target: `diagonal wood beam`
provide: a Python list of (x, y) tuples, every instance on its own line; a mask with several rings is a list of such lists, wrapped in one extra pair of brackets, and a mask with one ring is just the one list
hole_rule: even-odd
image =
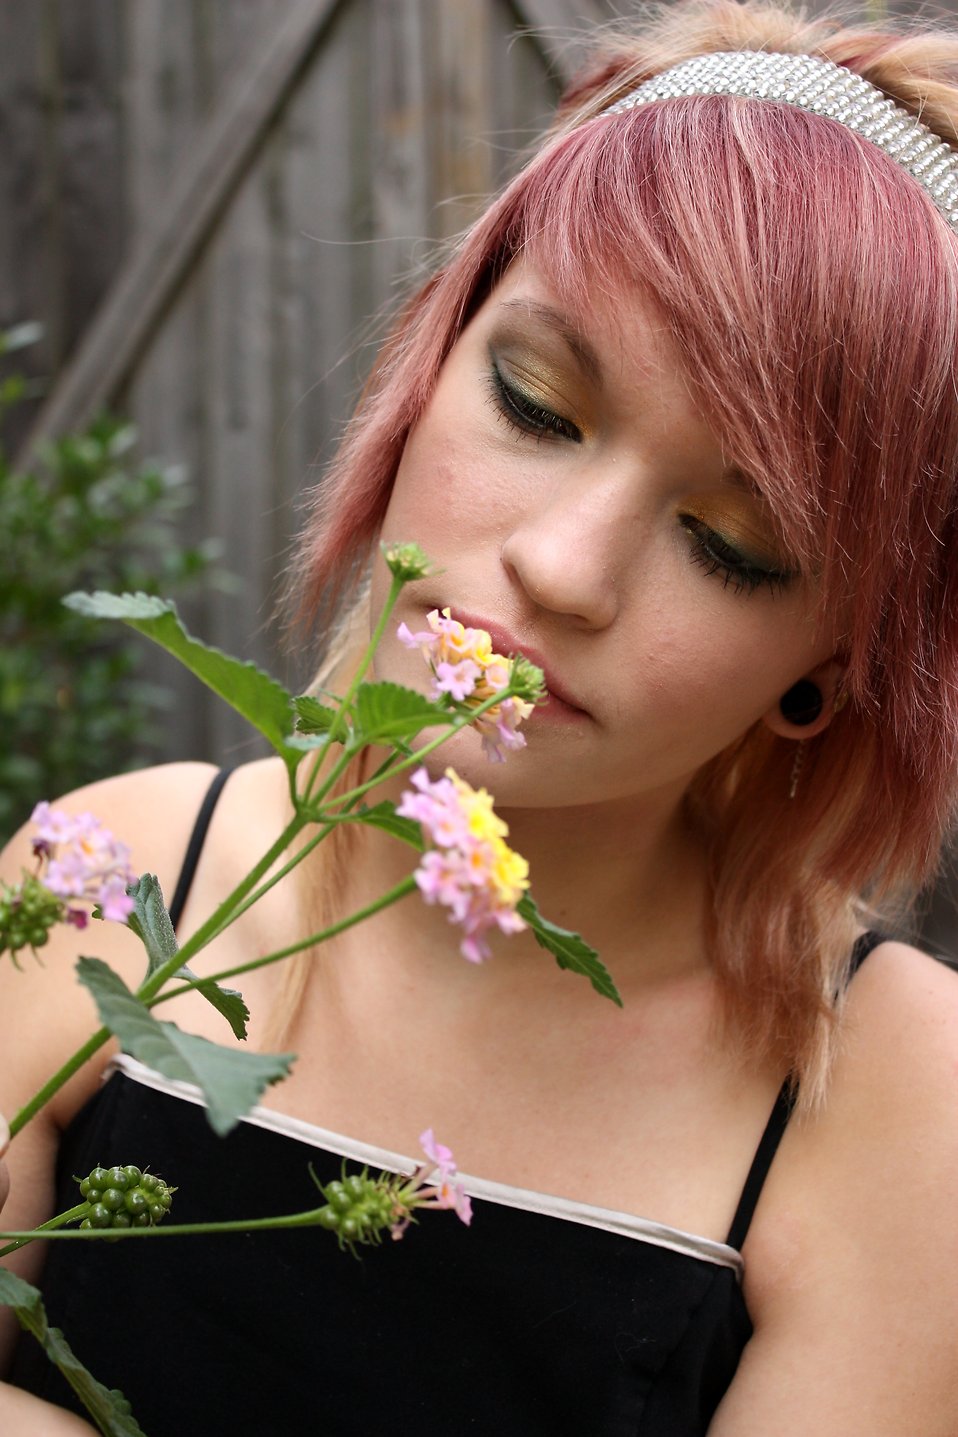
[(41, 442), (83, 425), (117, 392), (152, 337), (193, 262), (245, 174), (266, 128), (286, 99), (342, 0), (298, 0), (286, 6), (282, 20), (271, 18), (264, 43), (252, 46), (253, 57), (202, 129), (188, 164), (173, 187), (157, 229), (126, 261), (39, 414), (16, 460), (23, 468)]

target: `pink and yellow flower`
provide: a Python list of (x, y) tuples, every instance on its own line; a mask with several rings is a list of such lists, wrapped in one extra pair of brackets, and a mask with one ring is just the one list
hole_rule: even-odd
[[(125, 889), (137, 879), (129, 863), (130, 851), (127, 845), (121, 842), (93, 815), (88, 813), (72, 816), (52, 808), (48, 802), (41, 802), (33, 809), (32, 820), (37, 826), (37, 835), (33, 845), (35, 854), (46, 866), (39, 876), (44, 887), (61, 899), (80, 899), (99, 906), (104, 919), (124, 922), (133, 910), (134, 904)], [(79, 927), (85, 925), (83, 910), (69, 909), (65, 917)]]
[(479, 962), (491, 955), (483, 934), (493, 929), (506, 933), (520, 932), (526, 925), (515, 909), (528, 886), (528, 863), (505, 843), (508, 827), (493, 811), (492, 798), (485, 789), (475, 790), (448, 768), (444, 777), (432, 782), (424, 767), (412, 774), (412, 789), (404, 792), (396, 813), (418, 821), (432, 846), (423, 856), (414, 878), (426, 902), (449, 907), (450, 921), (462, 925), (465, 935), (459, 949), (469, 961)]
[[(467, 627), (451, 617), (450, 609), (441, 610), (432, 610), (427, 616), (428, 629), (414, 634), (404, 622), (399, 625), (396, 635), (406, 647), (419, 649), (433, 672), (432, 695), (437, 698), (444, 694), (476, 708), (508, 687), (514, 661), (493, 652), (490, 635), (484, 630)], [(525, 738), (518, 730), (520, 724), (532, 712), (533, 704), (512, 695), (491, 707), (476, 720), (476, 729), (481, 735), (484, 751), (492, 761), (503, 762), (505, 751), (515, 751), (525, 746)]]

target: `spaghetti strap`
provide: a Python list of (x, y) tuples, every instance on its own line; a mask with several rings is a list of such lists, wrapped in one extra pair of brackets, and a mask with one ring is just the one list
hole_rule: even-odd
[[(797, 1085), (786, 1079), (781, 1088), (754, 1156), (726, 1242), (739, 1252), (743, 1247), (762, 1188), (794, 1108), (797, 1097)], [(869, 932), (861, 936), (854, 946), (849, 973), (850, 978), (856, 973), (869, 954), (886, 939), (884, 934)]]
[(188, 843), (169, 910), (170, 917), (174, 932), (178, 927), (191, 887), (213, 813), (227, 779), (233, 771), (233, 767), (224, 767), (217, 772), (205, 794), (194, 824)]

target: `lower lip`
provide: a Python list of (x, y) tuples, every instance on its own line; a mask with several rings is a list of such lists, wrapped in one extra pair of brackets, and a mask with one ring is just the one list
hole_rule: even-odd
[(585, 711), (567, 703), (551, 692), (547, 692), (546, 703), (536, 706), (529, 721), (537, 721), (546, 720), (557, 723), (566, 724), (575, 724), (587, 721), (589, 716)]

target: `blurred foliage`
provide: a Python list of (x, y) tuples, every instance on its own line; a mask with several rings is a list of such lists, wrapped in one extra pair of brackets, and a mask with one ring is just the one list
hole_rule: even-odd
[[(215, 543), (183, 544), (176, 524), (193, 497), (181, 471), (136, 458), (136, 432), (128, 423), (106, 416), (83, 431), (50, 444), (27, 472), (17, 472), (0, 451), (0, 533), (3, 545), (0, 586), (0, 838), (7, 838), (29, 815), (36, 801), (155, 759), (163, 714), (172, 701), (168, 690), (145, 677), (147, 656), (141, 640), (70, 612), (61, 601), (75, 589), (139, 590), (176, 597), (202, 578), (223, 580), (213, 566)], [(28, 395), (28, 385), (17, 374), (0, 381), (0, 416)], [(21, 326), (0, 336), (0, 353), (12, 351), (37, 337), (35, 326)]]

